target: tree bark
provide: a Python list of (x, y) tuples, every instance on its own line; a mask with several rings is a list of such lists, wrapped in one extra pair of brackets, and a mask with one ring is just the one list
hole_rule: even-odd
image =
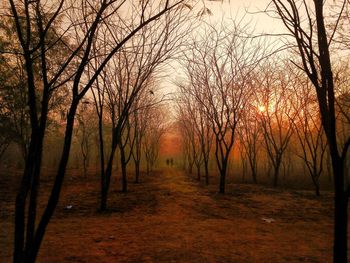
[(113, 165), (114, 156), (116, 148), (117, 147), (112, 146), (112, 147), (109, 159), (107, 165), (106, 170), (103, 177), (101, 181), (101, 198), (100, 209), (101, 211), (105, 211), (107, 208), (107, 203), (108, 193), (110, 182)]
[(209, 175), (208, 162), (206, 160), (204, 161), (205, 175), (206, 185), (209, 185)]
[(338, 160), (333, 161), (334, 187), (335, 187), (334, 208), (334, 233), (333, 262), (338, 263), (338, 262), (343, 263), (347, 262), (347, 247), (348, 239), (347, 241), (348, 221), (348, 196), (346, 191), (344, 191), (344, 162), (340, 157)]
[(135, 183), (139, 183), (140, 167), (140, 161), (135, 161)]
[(226, 172), (225, 170), (221, 170), (220, 173), (220, 179), (219, 192), (223, 194), (224, 192), (225, 194), (225, 184), (226, 176)]
[(219, 192), (223, 194), (224, 192), (225, 194), (225, 188), (226, 182), (225, 184), (226, 179), (227, 169), (228, 155), (226, 159), (225, 157), (225, 161), (224, 159), (222, 163), (222, 168), (220, 170), (220, 177)]
[(278, 186), (279, 175), (280, 173), (280, 167), (282, 162), (281, 158), (277, 157), (276, 161), (277, 162), (273, 164), (274, 166), (274, 177), (273, 186), (276, 187)]
[(125, 156), (125, 152), (123, 146), (120, 146), (120, 159), (122, 171), (122, 192), (127, 192), (127, 173), (126, 175), (127, 169), (127, 164)]
[(196, 164), (197, 172), (197, 180), (200, 181), (201, 179), (201, 171), (200, 167), (201, 169), (200, 165), (201, 164), (197, 165)]
[[(100, 210), (105, 210), (106, 208), (106, 196), (103, 195), (105, 194), (103, 190), (104, 189), (106, 180), (105, 175), (105, 170), (104, 165), (105, 167), (104, 160), (104, 148), (103, 133), (103, 129), (102, 112), (99, 116), (98, 128), (99, 130), (99, 147), (100, 163), (101, 183), (101, 197)], [(102, 200), (105, 200), (103, 203)]]

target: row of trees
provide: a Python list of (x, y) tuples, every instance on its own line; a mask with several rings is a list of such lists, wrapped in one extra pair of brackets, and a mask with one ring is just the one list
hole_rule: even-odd
[[(123, 184), (122, 191), (127, 192), (126, 186), (127, 182), (126, 177), (126, 168), (132, 160), (135, 171), (135, 183), (139, 182), (141, 167), (146, 169), (147, 174), (151, 173), (157, 162), (161, 140), (167, 129), (167, 124), (163, 117), (167, 116), (163, 103), (158, 103), (161, 99), (157, 99), (157, 104), (148, 104), (134, 112), (130, 115), (124, 130), (122, 132), (123, 141), (122, 148), (118, 150), (114, 164), (116, 170), (121, 167), (124, 177), (122, 178)], [(99, 141), (100, 137), (98, 119), (95, 106), (93, 102), (85, 101), (82, 104), (77, 113), (77, 122), (75, 126), (75, 133), (73, 139), (72, 151), (73, 155), (70, 159), (69, 166), (73, 168), (81, 168), (84, 179), (88, 179), (88, 175), (91, 175), (92, 167), (97, 174), (100, 174), (100, 146)], [(104, 119), (102, 125), (101, 133), (104, 145), (111, 145), (111, 123), (108, 119)], [(57, 152), (53, 149), (51, 158), (44, 161), (44, 166), (49, 167), (55, 164), (55, 159)], [(55, 130), (50, 133), (49, 137), (61, 136), (60, 130)], [(109, 154), (109, 147), (103, 151), (105, 156)], [(47, 146), (54, 146), (55, 144), (51, 142)]]
[[(330, 5), (324, 1), (272, 0), (264, 14), (281, 20), (288, 32), (276, 35), (284, 40), (288, 59), (270, 57), (265, 59), (264, 48), (253, 42), (262, 38), (253, 37), (233, 25), (229, 27), (232, 31), (226, 33), (222, 28), (207, 27), (196, 38), (190, 52), (186, 53), (184, 62), (187, 78), (185, 82), (179, 84), (178, 114), (183, 136), (185, 154), (190, 165), (197, 164), (204, 159), (202, 137), (210, 139), (214, 145), (213, 150), (220, 177), (220, 192), (224, 192), (228, 159), (238, 135), (242, 154), (248, 161), (254, 181), (257, 182), (258, 147), (262, 145), (273, 168), (273, 184), (277, 185), (283, 158), (293, 136), (297, 138), (300, 150), (296, 153), (304, 162), (316, 188), (316, 193), (319, 193), (319, 178), (322, 172), (325, 155), (331, 158), (335, 192), (334, 235), (334, 262), (347, 262), (347, 216), (349, 191), (347, 169), (350, 142), (349, 125), (349, 84), (346, 78), (348, 63), (341, 58), (348, 57), (349, 45), (349, 0), (337, 1)], [(205, 135), (199, 132), (202, 122), (201, 118), (210, 125), (210, 132)], [(198, 114), (191, 114), (194, 108), (200, 109)], [(326, 8), (328, 15), (324, 14)]]
[[(312, 84), (316, 93), (319, 112), (322, 125), (327, 141), (330, 155), (332, 162), (332, 169), (334, 180), (334, 191), (335, 195), (334, 200), (334, 237), (333, 258), (334, 262), (348, 262), (347, 254), (348, 206), (349, 190), (346, 165), (348, 158), (348, 151), (350, 144), (350, 137), (348, 133), (344, 136), (339, 130), (339, 126), (337, 120), (337, 105), (340, 105), (337, 92), (337, 85), (334, 73), (336, 62), (332, 61), (331, 54), (337, 59), (341, 60), (342, 55), (336, 56), (332, 49), (336, 47), (335, 43), (340, 42), (343, 50), (349, 51), (348, 41), (343, 36), (348, 36), (349, 28), (349, 0), (335, 2), (333, 6), (328, 6), (324, 1), (314, 0), (312, 4), (304, 1), (300, 4), (296, 1), (289, 0), (285, 2), (278, 0), (272, 0), (273, 8), (272, 12), (279, 17), (285, 26), (291, 39), (298, 58), (294, 63), (304, 74)], [(334, 8), (331, 17), (325, 18), (324, 9)], [(346, 137), (344, 141), (340, 139), (342, 136)], [(348, 123), (349, 118), (345, 117)], [(350, 96), (347, 93), (345, 97)]]
[(230, 155), (236, 139), (238, 126), (252, 95), (256, 84), (254, 73), (260, 61), (265, 57), (265, 49), (259, 39), (252, 41), (246, 29), (234, 24), (229, 27), (223, 24), (218, 28), (207, 25), (200, 36), (195, 36), (188, 50), (184, 52), (184, 64), (187, 80), (178, 83), (180, 94), (178, 99), (179, 119), (183, 134), (186, 139), (185, 152), (190, 165), (196, 164), (199, 178), (201, 162), (205, 163), (206, 178), (208, 183), (208, 161), (212, 144), (214, 145), (215, 159), (220, 175), (220, 192), (224, 194), (227, 169)]
[[(328, 164), (327, 156), (327, 142), (322, 128), (319, 114), (317, 108), (316, 96), (309, 82), (298, 72), (284, 62), (279, 62), (270, 57), (255, 68), (254, 74), (250, 75), (256, 86), (252, 89), (245, 89), (245, 103), (241, 112), (236, 112), (240, 117), (236, 125), (233, 136), (236, 143), (236, 152), (240, 153), (243, 175), (250, 173), (252, 182), (257, 183), (260, 174), (267, 173), (272, 176), (273, 186), (277, 187), (282, 173), (289, 169), (295, 171), (295, 164), (302, 162), (315, 187), (316, 195), (320, 195), (320, 176), (325, 171)], [(209, 159), (216, 154), (216, 139), (215, 132), (212, 128), (213, 116), (206, 114), (205, 110), (208, 105), (202, 105), (206, 101), (198, 99), (197, 94), (213, 94), (214, 87), (207, 86), (205, 90), (199, 92), (191, 85), (179, 87), (181, 92), (178, 101), (178, 124), (182, 134), (184, 155), (189, 171), (195, 165), (197, 169), (197, 176), (200, 181), (201, 169), (205, 170), (207, 184), (208, 182), (208, 167)], [(339, 109), (338, 122), (344, 137), (348, 132), (348, 124), (341, 119), (343, 115)], [(349, 114), (349, 109), (345, 109), (345, 105), (340, 100), (348, 95), (345, 88), (339, 95), (339, 102), (344, 112)], [(233, 158), (235, 145), (228, 154), (228, 158)], [(267, 160), (267, 172), (262, 166)], [(227, 102), (229, 110), (234, 109), (229, 102)], [(228, 131), (228, 135), (232, 136), (232, 132)], [(226, 101), (226, 95), (222, 98)], [(215, 157), (216, 163), (219, 159)], [(192, 71), (191, 76), (195, 76)], [(224, 117), (223, 122), (227, 122)], [(190, 63), (194, 63), (193, 59)]]
[[(21, 145), (25, 162), (23, 174), (16, 198), (15, 213), (14, 262), (34, 262), (36, 258), (48, 224), (58, 203), (71, 149), (74, 127), (79, 127), (77, 133), (81, 140), (81, 148), (85, 166), (88, 162), (89, 142), (91, 135), (88, 129), (90, 122), (87, 108), (94, 106), (98, 117), (98, 122), (101, 174), (101, 210), (107, 209), (107, 198), (115, 151), (119, 147), (123, 174), (123, 190), (126, 190), (126, 166), (132, 155), (138, 168), (140, 162), (141, 144), (145, 149), (150, 171), (157, 156), (157, 144), (164, 130), (160, 118), (162, 112), (157, 106), (162, 99), (156, 93), (156, 84), (157, 70), (172, 56), (175, 49), (181, 43), (185, 30), (181, 28), (186, 16), (190, 10), (190, 6), (183, 0), (145, 1), (104, 0), (100, 1), (80, 1), (60, 0), (47, 2), (39, 1), (22, 1), (10, 0), (6, 3), (2, 3), (1, 26), (1, 130), (14, 132), (1, 133), (1, 154), (8, 146), (9, 138), (15, 138), (15, 142)], [(58, 167), (47, 203), (41, 215), (37, 214), (37, 208), (44, 146), (50, 127), (56, 123), (63, 135)], [(106, 122), (111, 125), (111, 145), (106, 145), (103, 134)]]

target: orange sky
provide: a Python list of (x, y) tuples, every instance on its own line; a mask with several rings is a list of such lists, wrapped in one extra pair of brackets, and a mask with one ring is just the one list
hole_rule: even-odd
[(161, 143), (160, 152), (160, 156), (167, 158), (169, 157), (170, 158), (175, 157), (181, 155), (181, 137), (178, 133), (176, 129), (175, 130), (171, 130), (166, 133), (163, 138)]

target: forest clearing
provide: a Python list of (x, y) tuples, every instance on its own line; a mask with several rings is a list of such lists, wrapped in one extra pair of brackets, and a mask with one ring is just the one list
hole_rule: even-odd
[[(129, 193), (125, 194), (116, 189), (119, 182), (112, 181), (113, 189), (110, 194), (110, 209), (104, 213), (97, 211), (98, 181), (90, 180), (86, 181), (79, 176), (72, 180), (68, 173), (67, 182), (62, 191), (62, 197), (48, 229), (37, 262), (206, 262), (332, 262), (332, 245), (329, 241), (332, 237), (332, 193), (324, 192), (321, 197), (316, 197), (312, 191), (283, 190), (249, 184), (228, 184), (226, 195), (218, 194), (216, 187), (205, 188), (204, 182), (199, 182), (182, 171), (166, 168), (151, 175), (142, 177), (142, 183), (138, 184), (130, 183)], [(0, 262), (9, 262), (11, 258), (11, 237), (14, 197), (10, 178), (0, 180), (1, 187), (8, 190), (0, 193), (1, 219), (0, 224)], [(43, 188), (47, 187), (48, 183), (44, 183)], [(66, 208), (72, 204), (71, 210)]]

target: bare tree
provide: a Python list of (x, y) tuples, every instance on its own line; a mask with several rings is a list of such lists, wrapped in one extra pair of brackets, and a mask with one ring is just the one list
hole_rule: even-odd
[(162, 138), (165, 133), (166, 129), (166, 125), (165, 121), (166, 117), (164, 111), (159, 107), (155, 108), (152, 108), (152, 111), (148, 119), (148, 127), (145, 134), (145, 138), (143, 142), (144, 146), (143, 148), (145, 156), (147, 169), (147, 175), (154, 171), (153, 170), (155, 166), (158, 159), (160, 147), (160, 143)]
[(316, 95), (311, 88), (312, 88), (308, 80), (303, 81), (297, 78), (295, 82), (295, 94), (289, 98), (294, 108), (295, 114), (290, 120), (293, 126), (302, 150), (300, 154), (296, 153), (297, 156), (301, 158), (306, 166), (315, 187), (315, 192), (318, 197), (320, 194), (320, 186), (319, 179), (323, 171), (325, 157), (327, 146), (326, 139), (324, 138), (324, 134), (317, 109), (317, 102)]
[(187, 158), (189, 173), (192, 174), (193, 166), (195, 164), (197, 171), (197, 179), (200, 180), (201, 176), (201, 167), (203, 160), (201, 145), (201, 140), (199, 132), (200, 130), (199, 123), (197, 123), (198, 119), (198, 105), (190, 96), (186, 96), (186, 89), (179, 93), (181, 97), (177, 100), (178, 106), (177, 112), (178, 114), (178, 122), (180, 125), (181, 133), (183, 137), (183, 145), (187, 151)]
[[(104, 211), (107, 207), (107, 199), (115, 151), (120, 142), (125, 126), (130, 117), (132, 107), (141, 92), (148, 87), (148, 83), (152, 81), (161, 70), (161, 66), (174, 55), (176, 47), (182, 44), (183, 38), (186, 34), (183, 24), (186, 20), (188, 9), (187, 5), (179, 6), (182, 1), (173, 5), (179, 7), (164, 16), (164, 20), (157, 20), (154, 24), (142, 28), (125, 47), (118, 52), (111, 62), (107, 71), (108, 81), (106, 91), (108, 95), (108, 107), (110, 116), (112, 123), (112, 141), (111, 148), (104, 174), (104, 178), (102, 178), (101, 201), (100, 208)], [(121, 30), (120, 27), (115, 27), (115, 30)]]
[(193, 170), (194, 163), (193, 150), (193, 139), (192, 141), (193, 135), (193, 130), (190, 128), (194, 128), (188, 125), (188, 116), (186, 116), (184, 111), (180, 110), (180, 112), (178, 109), (178, 116), (177, 114), (178, 119), (177, 124), (179, 130), (182, 138), (182, 148), (183, 154), (184, 170), (187, 168), (189, 174), (192, 174)]
[(134, 147), (131, 152), (134, 163), (135, 169), (135, 183), (139, 183), (140, 171), (141, 160), (142, 154), (142, 142), (144, 138), (146, 129), (147, 129), (147, 122), (148, 116), (147, 111), (147, 107), (143, 109), (142, 108), (138, 108), (140, 104), (141, 103), (137, 102), (135, 104), (136, 109), (133, 112), (132, 121), (133, 125)]
[(294, 112), (293, 108), (289, 102), (288, 99), (291, 93), (291, 77), (283, 71), (275, 67), (269, 62), (263, 65), (262, 74), (262, 83), (260, 87), (261, 92), (257, 99), (259, 100), (259, 121), (262, 127), (265, 146), (269, 159), (273, 168), (273, 184), (275, 188), (278, 184), (279, 176), (284, 154), (289, 144), (293, 131), (289, 117), (293, 118)]
[(127, 166), (131, 158), (133, 150), (136, 137), (135, 136), (133, 137), (130, 135), (131, 131), (131, 127), (130, 123), (129, 118), (128, 118), (124, 129), (118, 145), (120, 153), (120, 161), (122, 172), (122, 192), (127, 192)]
[(130, 120), (132, 124), (133, 132), (129, 133), (134, 137), (129, 141), (134, 141), (133, 146), (134, 146), (131, 153), (134, 161), (135, 169), (135, 183), (139, 183), (140, 172), (140, 168), (143, 150), (143, 143), (148, 126), (149, 122), (148, 122), (153, 107), (157, 106), (163, 99), (157, 97), (156, 85), (153, 82), (151, 86), (150, 84), (147, 89), (143, 90), (139, 95), (134, 104)]
[(76, 130), (76, 136), (78, 137), (81, 155), (82, 157), (83, 171), (85, 180), (87, 177), (87, 171), (90, 164), (91, 154), (91, 148), (93, 140), (95, 127), (96, 126), (94, 121), (92, 118), (93, 113), (88, 110), (88, 105), (91, 103), (87, 100), (83, 100), (81, 104), (80, 108), (76, 116), (78, 123)]
[[(262, 146), (262, 131), (261, 126), (258, 119), (257, 120), (257, 115), (259, 115), (259, 110), (262, 110), (262, 108), (259, 109), (259, 105), (254, 105), (253, 101), (246, 106), (238, 131), (238, 133), (242, 150), (242, 158), (245, 162), (247, 161), (250, 168), (252, 178), (254, 183), (258, 182), (257, 177), (258, 179), (258, 157), (259, 151)], [(243, 171), (245, 168), (243, 166)], [(245, 163), (242, 165), (246, 165)], [(245, 171), (242, 172), (245, 173)]]
[(193, 162), (196, 166), (197, 170), (197, 177), (199, 181), (201, 177), (201, 167), (204, 163), (205, 176), (206, 184), (209, 185), (209, 162), (210, 152), (213, 140), (213, 135), (211, 131), (211, 126), (206, 114), (202, 107), (194, 97), (187, 93), (187, 88), (180, 83), (178, 83), (179, 90), (178, 107), (177, 111), (178, 113), (178, 122), (181, 123), (181, 130), (184, 144), (188, 142), (188, 153), (189, 163)]
[(335, 208), (334, 213), (334, 240), (333, 261), (338, 263), (347, 262), (347, 248), (348, 204), (349, 188), (346, 184), (344, 168), (348, 149), (350, 145), (350, 137), (347, 138), (344, 144), (339, 145), (338, 140), (335, 105), (336, 97), (330, 48), (332, 44), (340, 21), (345, 7), (348, 7), (348, 1), (344, 0), (335, 19), (335, 23), (328, 23), (335, 25), (327, 32), (324, 10), (325, 2), (320, 0), (314, 0), (310, 3), (306, 1), (289, 0), (285, 1), (279, 0), (272, 0), (273, 10), (270, 10), (282, 21), (295, 44), (295, 49), (299, 56), (300, 61), (294, 61), (295, 65), (303, 70), (315, 88), (323, 128), (325, 132), (331, 155), (334, 180), (334, 187), (335, 193), (334, 204)]
[(206, 185), (210, 184), (209, 183), (209, 164), (210, 154), (213, 142), (213, 134), (211, 130), (210, 123), (205, 113), (202, 109), (199, 108), (199, 116), (197, 120), (199, 121), (199, 128), (197, 128), (197, 132), (199, 136), (200, 143), (202, 156), (204, 164), (205, 175)]
[(251, 80), (256, 66), (259, 62), (265, 50), (261, 47), (257, 41), (256, 45), (251, 45), (246, 29), (240, 25), (234, 24), (232, 30), (227, 30), (225, 25), (222, 23), (219, 29), (209, 26), (204, 30), (204, 34), (195, 39), (189, 49), (189, 52), (185, 53), (186, 59), (185, 64), (189, 90), (187, 93), (194, 97), (204, 110), (207, 117), (210, 121), (211, 128), (214, 135), (215, 147), (215, 158), (220, 174), (220, 182), (219, 189), (222, 194), (225, 190), (225, 183), (229, 157), (234, 144), (236, 128), (241, 117), (249, 97), (251, 96), (253, 87)]

